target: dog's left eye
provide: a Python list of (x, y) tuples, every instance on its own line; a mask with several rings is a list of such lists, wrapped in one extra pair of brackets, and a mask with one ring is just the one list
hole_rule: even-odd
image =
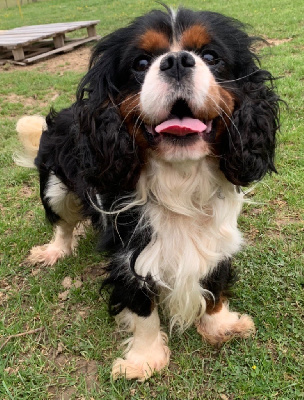
[(217, 64), (220, 60), (220, 59), (218, 55), (215, 51), (209, 50), (204, 50), (202, 53), (202, 57), (205, 62), (209, 65), (213, 65)]
[(133, 63), (133, 69), (138, 72), (145, 72), (149, 67), (151, 63), (151, 59), (147, 56), (141, 56), (137, 58), (136, 58)]

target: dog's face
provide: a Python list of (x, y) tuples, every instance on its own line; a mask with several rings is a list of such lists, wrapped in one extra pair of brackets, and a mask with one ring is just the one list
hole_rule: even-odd
[[(236, 21), (213, 12), (195, 12), (183, 9), (173, 12), (153, 11), (135, 20), (130, 26), (121, 29), (104, 38), (96, 47), (92, 57), (90, 70), (80, 86), (79, 92), (82, 103), (84, 89), (90, 93), (85, 103), (87, 108), (98, 120), (97, 114), (115, 108), (120, 124), (117, 128), (120, 133), (123, 127), (136, 146), (140, 158), (144, 160), (151, 155), (169, 161), (197, 160), (208, 155), (214, 155), (220, 159), (220, 168), (232, 183), (245, 185), (264, 176), (267, 171), (275, 170), (273, 163), (275, 140), (275, 132), (278, 127), (278, 99), (271, 87), (271, 73), (257, 68), (255, 55), (249, 50), (253, 40), (242, 30), (242, 25)], [(114, 140), (119, 140), (120, 136), (118, 132)], [(266, 86), (265, 81), (270, 81), (270, 87)]]
[[(219, 83), (233, 77), (230, 72), (234, 67), (227, 44), (221, 40), (204, 19), (204, 14), (181, 10), (176, 14), (160, 14), (161, 18), (154, 19), (148, 16), (144, 22), (145, 29), (140, 29), (135, 35), (125, 53), (124, 60), (129, 60), (127, 81), (128, 91), (122, 95), (121, 113), (126, 122), (130, 133), (141, 146), (147, 146), (153, 150), (157, 156), (172, 161), (197, 159), (214, 152), (214, 145), (228, 124), (234, 108), (234, 94)], [(132, 86), (132, 93), (128, 92)]]
[(216, 141), (216, 135), (220, 133), (221, 123), (227, 119), (232, 113), (234, 103), (233, 98), (225, 89), (218, 85), (210, 67), (212, 57), (219, 57), (206, 49), (205, 55), (211, 58), (209, 62), (200, 55), (204, 50), (200, 49), (184, 50), (182, 43), (175, 43), (162, 55), (153, 60), (145, 75), (140, 94), (139, 108), (141, 120), (144, 124), (144, 134), (149, 144), (155, 151), (158, 156), (167, 160), (178, 161), (192, 159), (198, 159), (212, 152), (210, 145)]

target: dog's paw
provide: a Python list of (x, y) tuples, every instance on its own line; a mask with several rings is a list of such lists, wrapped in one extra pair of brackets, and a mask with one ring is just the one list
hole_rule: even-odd
[(44, 266), (51, 266), (55, 264), (57, 260), (67, 255), (72, 254), (72, 249), (64, 249), (52, 243), (41, 246), (37, 246), (32, 248), (29, 255), (25, 261), (31, 265), (40, 264)]
[(213, 345), (220, 345), (237, 337), (246, 338), (255, 333), (255, 326), (251, 317), (245, 314), (241, 315), (238, 313), (229, 311), (228, 304), (223, 304), (222, 310), (213, 314), (204, 314), (201, 319), (197, 324), (197, 330), (201, 337)]
[(143, 381), (147, 379), (156, 371), (160, 371), (169, 364), (170, 351), (167, 345), (167, 337), (165, 333), (161, 332), (157, 340), (156, 340), (146, 348), (136, 348), (136, 346), (132, 346), (130, 350), (125, 354), (125, 359), (119, 358), (115, 360), (112, 369), (112, 376), (114, 380), (124, 376), (127, 379), (136, 379), (140, 381)]

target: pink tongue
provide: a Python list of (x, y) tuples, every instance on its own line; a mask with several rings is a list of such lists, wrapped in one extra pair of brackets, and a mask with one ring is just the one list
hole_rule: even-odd
[(158, 133), (162, 133), (164, 132), (181, 136), (191, 133), (196, 133), (194, 132), (200, 133), (206, 130), (207, 126), (202, 122), (198, 119), (188, 118), (178, 119), (180, 118), (174, 118), (169, 120), (168, 120), (155, 127), (155, 131)]

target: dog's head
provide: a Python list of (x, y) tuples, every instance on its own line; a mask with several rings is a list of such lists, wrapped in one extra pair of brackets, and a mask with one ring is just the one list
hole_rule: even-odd
[(254, 39), (244, 33), (242, 23), (213, 12), (195, 12), (181, 8), (176, 12), (169, 9), (165, 12), (153, 11), (137, 19), (127, 27), (120, 29), (105, 37), (98, 43), (92, 55), (89, 71), (81, 83), (78, 91), (77, 112), (81, 127), (80, 134), (83, 144), (92, 146), (95, 156), (92, 160), (91, 173), (95, 182), (102, 180), (105, 186), (113, 185), (113, 179), (120, 188), (131, 188), (135, 183), (143, 163), (151, 156), (174, 162), (199, 159), (209, 156), (218, 157), (221, 170), (229, 181), (237, 185), (247, 185), (251, 182), (260, 179), (268, 172), (275, 171), (274, 162), (275, 134), (278, 128), (278, 98), (273, 89), (271, 73), (259, 68), (257, 58), (250, 49)]

